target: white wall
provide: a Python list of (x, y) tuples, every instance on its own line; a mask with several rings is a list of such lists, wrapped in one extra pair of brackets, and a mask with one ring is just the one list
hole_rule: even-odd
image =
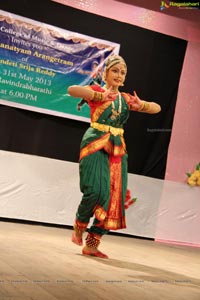
[[(75, 213), (82, 196), (79, 190), (79, 177), (78, 164), (74, 163), (35, 156), (4, 151), (0, 151), (0, 217), (49, 223), (67, 225), (72, 226), (74, 221)], [(200, 246), (200, 236), (199, 232), (200, 224), (200, 189), (197, 187), (192, 188), (186, 184), (157, 179), (131, 174), (128, 175), (129, 185), (133, 196), (138, 198), (137, 202), (127, 210), (127, 229), (118, 232), (144, 237), (188, 243)]]

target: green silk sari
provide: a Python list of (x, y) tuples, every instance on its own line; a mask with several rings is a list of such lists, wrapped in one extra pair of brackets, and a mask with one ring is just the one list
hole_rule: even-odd
[[(94, 215), (95, 217), (93, 225), (106, 230), (115, 230), (123, 228), (126, 228), (125, 215), (125, 209), (124, 204), (127, 192), (127, 154), (124, 139), (122, 135), (114, 135), (109, 132), (101, 131), (90, 126), (85, 133), (81, 142), (80, 151), (80, 188), (83, 195), (82, 200), (78, 208), (76, 216), (78, 223), (88, 224), (91, 217)], [(123, 128), (123, 124), (127, 121), (129, 114), (129, 106), (123, 94), (114, 100), (114, 107), (116, 111), (120, 109), (120, 113), (114, 118), (112, 118), (113, 108), (112, 101), (97, 102), (91, 101), (87, 101), (91, 111), (91, 121), (100, 124), (108, 125), (117, 128)], [(103, 91), (101, 87), (93, 86), (92, 88), (97, 91)]]

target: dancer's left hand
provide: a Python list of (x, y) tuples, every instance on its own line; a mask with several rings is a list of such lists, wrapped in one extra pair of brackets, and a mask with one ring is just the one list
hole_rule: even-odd
[(142, 104), (142, 101), (138, 96), (135, 90), (133, 93), (133, 95), (129, 94), (130, 100), (129, 99), (130, 108), (136, 111), (139, 110)]
[(111, 101), (115, 100), (118, 94), (115, 90), (114, 92), (112, 86), (104, 92), (103, 93), (103, 101)]

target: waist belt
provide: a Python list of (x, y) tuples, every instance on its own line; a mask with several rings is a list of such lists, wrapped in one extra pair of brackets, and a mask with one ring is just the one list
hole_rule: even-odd
[(116, 136), (118, 135), (123, 136), (124, 131), (125, 130), (121, 128), (117, 128), (107, 125), (95, 122), (91, 122), (90, 126), (95, 129), (100, 130), (98, 131), (109, 132), (113, 135)]

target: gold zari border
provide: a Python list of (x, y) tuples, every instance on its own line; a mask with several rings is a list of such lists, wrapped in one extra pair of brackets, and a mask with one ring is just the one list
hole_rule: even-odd
[(80, 160), (86, 156), (95, 152), (105, 147), (103, 146), (106, 144), (110, 137), (110, 135), (111, 134), (107, 133), (105, 135), (99, 138), (99, 139), (92, 142), (86, 146), (82, 149), (81, 148), (80, 154), (80, 158), (79, 158)]
[(113, 135), (116, 136), (118, 135), (123, 136), (124, 131), (125, 130), (121, 128), (117, 128), (107, 125), (95, 122), (91, 122), (90, 126), (95, 129), (100, 130), (98, 131), (109, 132)]

